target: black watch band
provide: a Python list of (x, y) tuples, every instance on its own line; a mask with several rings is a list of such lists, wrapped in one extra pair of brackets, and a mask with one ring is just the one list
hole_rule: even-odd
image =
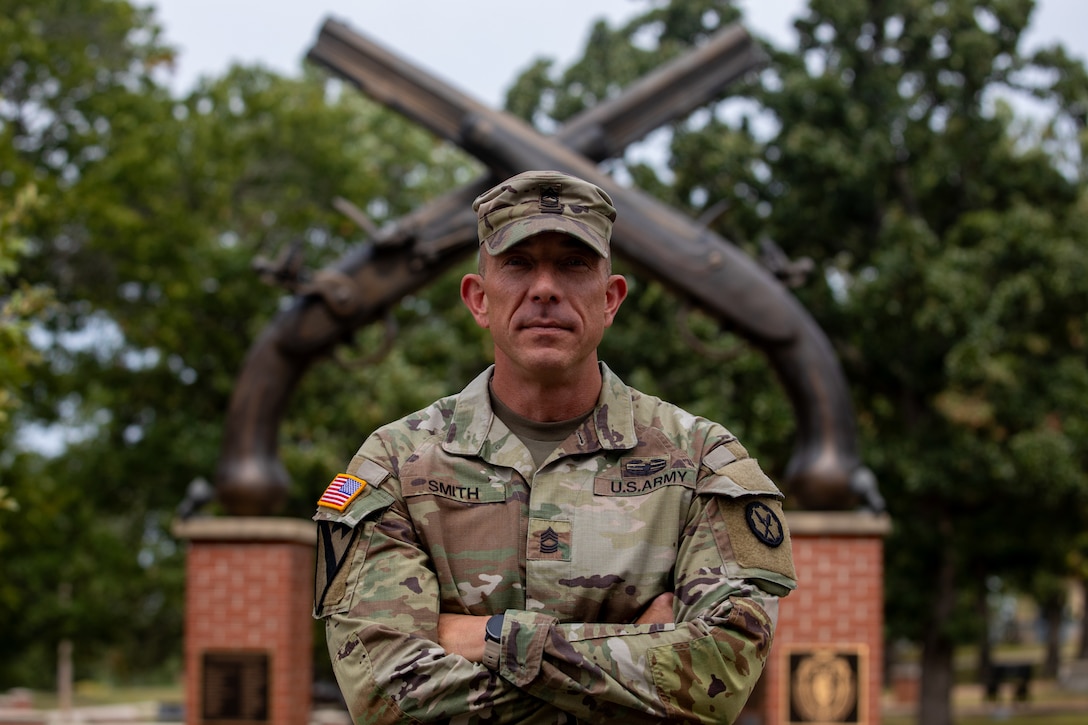
[(484, 645), (483, 664), (491, 670), (498, 670), (501, 652), (500, 647), (501, 636), (504, 620), (504, 614), (491, 615), (487, 621), (485, 626)]

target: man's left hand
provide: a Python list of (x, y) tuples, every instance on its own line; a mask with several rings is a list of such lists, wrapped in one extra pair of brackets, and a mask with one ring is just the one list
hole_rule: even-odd
[[(448, 654), (458, 654), (473, 662), (481, 663), (483, 659), (485, 639), (485, 628), (489, 615), (482, 616), (445, 613), (439, 615), (438, 632), (438, 643)], [(674, 595), (670, 593), (664, 593), (655, 598), (634, 624), (671, 623), (675, 621), (673, 613)]]
[(483, 661), (485, 628), (489, 616), (480, 616), (445, 613), (439, 615), (438, 632), (438, 643), (448, 654), (458, 654), (473, 662), (479, 663)]

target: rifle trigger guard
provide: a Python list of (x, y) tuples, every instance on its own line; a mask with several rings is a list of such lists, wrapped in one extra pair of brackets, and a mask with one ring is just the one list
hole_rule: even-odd
[(362, 303), (361, 297), (356, 288), (356, 284), (352, 278), (338, 270), (325, 268), (315, 273), (311, 281), (299, 292), (303, 295), (315, 295), (320, 297), (333, 315), (339, 318), (349, 318), (358, 311)]

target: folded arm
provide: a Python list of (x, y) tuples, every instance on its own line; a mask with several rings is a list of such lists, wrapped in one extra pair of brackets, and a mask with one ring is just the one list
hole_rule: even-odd
[[(440, 612), (440, 587), (428, 551), (420, 544), (411, 518), (391, 494), (377, 489), (351, 507), (350, 545), (319, 553), (329, 570), (327, 592), (320, 597), (318, 615), (327, 617), (327, 639), (336, 675), (356, 723), (424, 722), (459, 717), (496, 723), (555, 722), (563, 711), (584, 720), (623, 719), (632, 724), (668, 720), (722, 723), (736, 718), (761, 673), (773, 635), (778, 597), (794, 586), (788, 534), (758, 536), (748, 516), (756, 510), (758, 522), (781, 522), (777, 496), (750, 490), (726, 477), (720, 485), (713, 481), (694, 497), (678, 547), (672, 596), (658, 596), (634, 623), (570, 623), (537, 611), (506, 609), (498, 669), (493, 671), (481, 665), (485, 617)], [(322, 520), (323, 538), (343, 523)], [(738, 468), (732, 478), (744, 481)]]
[(786, 594), (793, 580), (770, 569), (741, 567), (730, 554), (728, 517), (739, 515), (733, 509), (752, 501), (748, 498), (733, 500), (717, 496), (703, 496), (695, 503), (678, 557), (674, 609), (675, 623), (612, 624), (608, 623), (562, 623), (543, 614), (508, 610), (505, 619), (499, 673), (522, 690), (579, 718), (594, 721), (619, 717), (634, 722), (662, 720), (715, 723), (734, 721), (763, 670), (773, 635), (777, 610), (777, 593)]

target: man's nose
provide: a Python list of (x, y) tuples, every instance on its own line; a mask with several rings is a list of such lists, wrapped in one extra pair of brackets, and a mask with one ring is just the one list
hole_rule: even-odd
[(547, 265), (539, 265), (534, 272), (531, 283), (530, 290), (533, 301), (546, 302), (550, 302), (557, 301), (559, 297), (559, 288), (556, 275), (554, 269)]

